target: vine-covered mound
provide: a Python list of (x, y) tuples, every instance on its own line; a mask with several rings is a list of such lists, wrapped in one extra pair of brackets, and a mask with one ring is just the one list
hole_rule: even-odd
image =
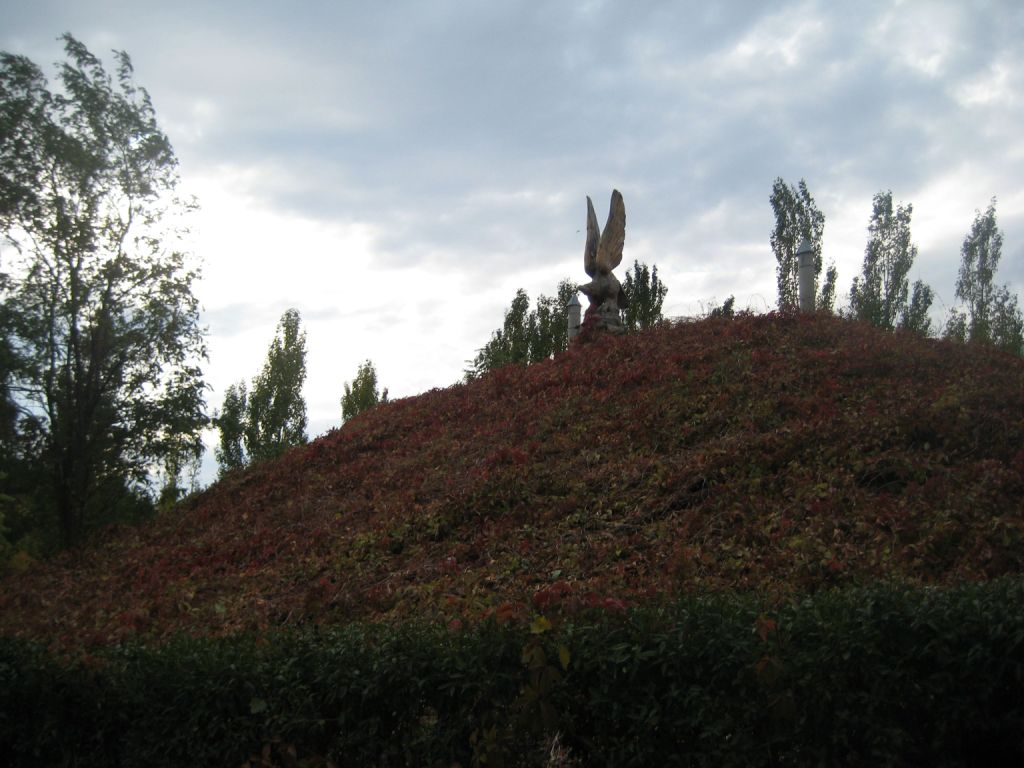
[(357, 618), (400, 620), (413, 616), (453, 621), (595, 605), (615, 608), (656, 595), (737, 588), (779, 595), (890, 578), (919, 583), (946, 583), (1024, 573), (1024, 360), (984, 349), (895, 334), (829, 316), (767, 315), (679, 323), (624, 337), (601, 337), (539, 365), (503, 368), (472, 382), (383, 405), (273, 462), (238, 472), (145, 526), (114, 531), (92, 546), (6, 577), (0, 592), (0, 633), (48, 638), (60, 645), (103, 644), (135, 636), (156, 638), (180, 631), (215, 634), (309, 623), (338, 624)]

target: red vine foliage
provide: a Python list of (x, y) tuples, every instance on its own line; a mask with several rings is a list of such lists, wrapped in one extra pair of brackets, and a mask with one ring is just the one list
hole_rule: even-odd
[(153, 641), (177, 632), (214, 635), (311, 623), (434, 618), (454, 627), (492, 615), (501, 621), (526, 619), (537, 611), (588, 609), (618, 610), (653, 596), (705, 590), (750, 589), (781, 597), (827, 587), (894, 577), (921, 584), (984, 579), (1024, 572), (1024, 360), (987, 349), (928, 340), (828, 316), (775, 314), (679, 323), (628, 336), (601, 335), (545, 363), (493, 371), (478, 380), (382, 405), (283, 457), (230, 476), (149, 525), (108, 532), (104, 541), (4, 578), (0, 592), (0, 634), (34, 636), (64, 647), (95, 646), (136, 636)]

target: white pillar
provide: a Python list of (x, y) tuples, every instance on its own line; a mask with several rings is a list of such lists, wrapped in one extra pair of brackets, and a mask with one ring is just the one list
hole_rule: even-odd
[(571, 342), (578, 335), (581, 322), (581, 305), (576, 294), (573, 295), (567, 307), (568, 313), (567, 325), (568, 341)]
[(799, 307), (802, 312), (813, 312), (815, 307), (814, 268), (814, 255), (812, 246), (807, 238), (803, 238), (797, 250), (799, 283)]

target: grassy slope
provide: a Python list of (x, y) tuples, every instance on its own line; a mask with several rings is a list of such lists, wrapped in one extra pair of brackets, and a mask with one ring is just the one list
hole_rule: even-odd
[(160, 636), (183, 629), (203, 634), (362, 617), (397, 619), (412, 615), (467, 620), (495, 611), (511, 614), (584, 604), (616, 605), (676, 591), (741, 588), (781, 594), (893, 577), (930, 584), (1024, 572), (1024, 359), (892, 333), (833, 318), (770, 315), (688, 323), (627, 337), (604, 337), (532, 368), (504, 368), (476, 381), (385, 405), (274, 462), (234, 475), (147, 526), (115, 532), (105, 543), (4, 579), (0, 593), (0, 634), (27, 634), (70, 644), (111, 642), (131, 635)]

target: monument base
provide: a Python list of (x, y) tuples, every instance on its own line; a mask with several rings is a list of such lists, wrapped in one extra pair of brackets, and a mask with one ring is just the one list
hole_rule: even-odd
[(586, 341), (592, 339), (597, 335), (603, 333), (622, 334), (626, 330), (622, 322), (616, 301), (607, 301), (599, 306), (591, 305), (585, 312), (579, 335), (580, 339)]

